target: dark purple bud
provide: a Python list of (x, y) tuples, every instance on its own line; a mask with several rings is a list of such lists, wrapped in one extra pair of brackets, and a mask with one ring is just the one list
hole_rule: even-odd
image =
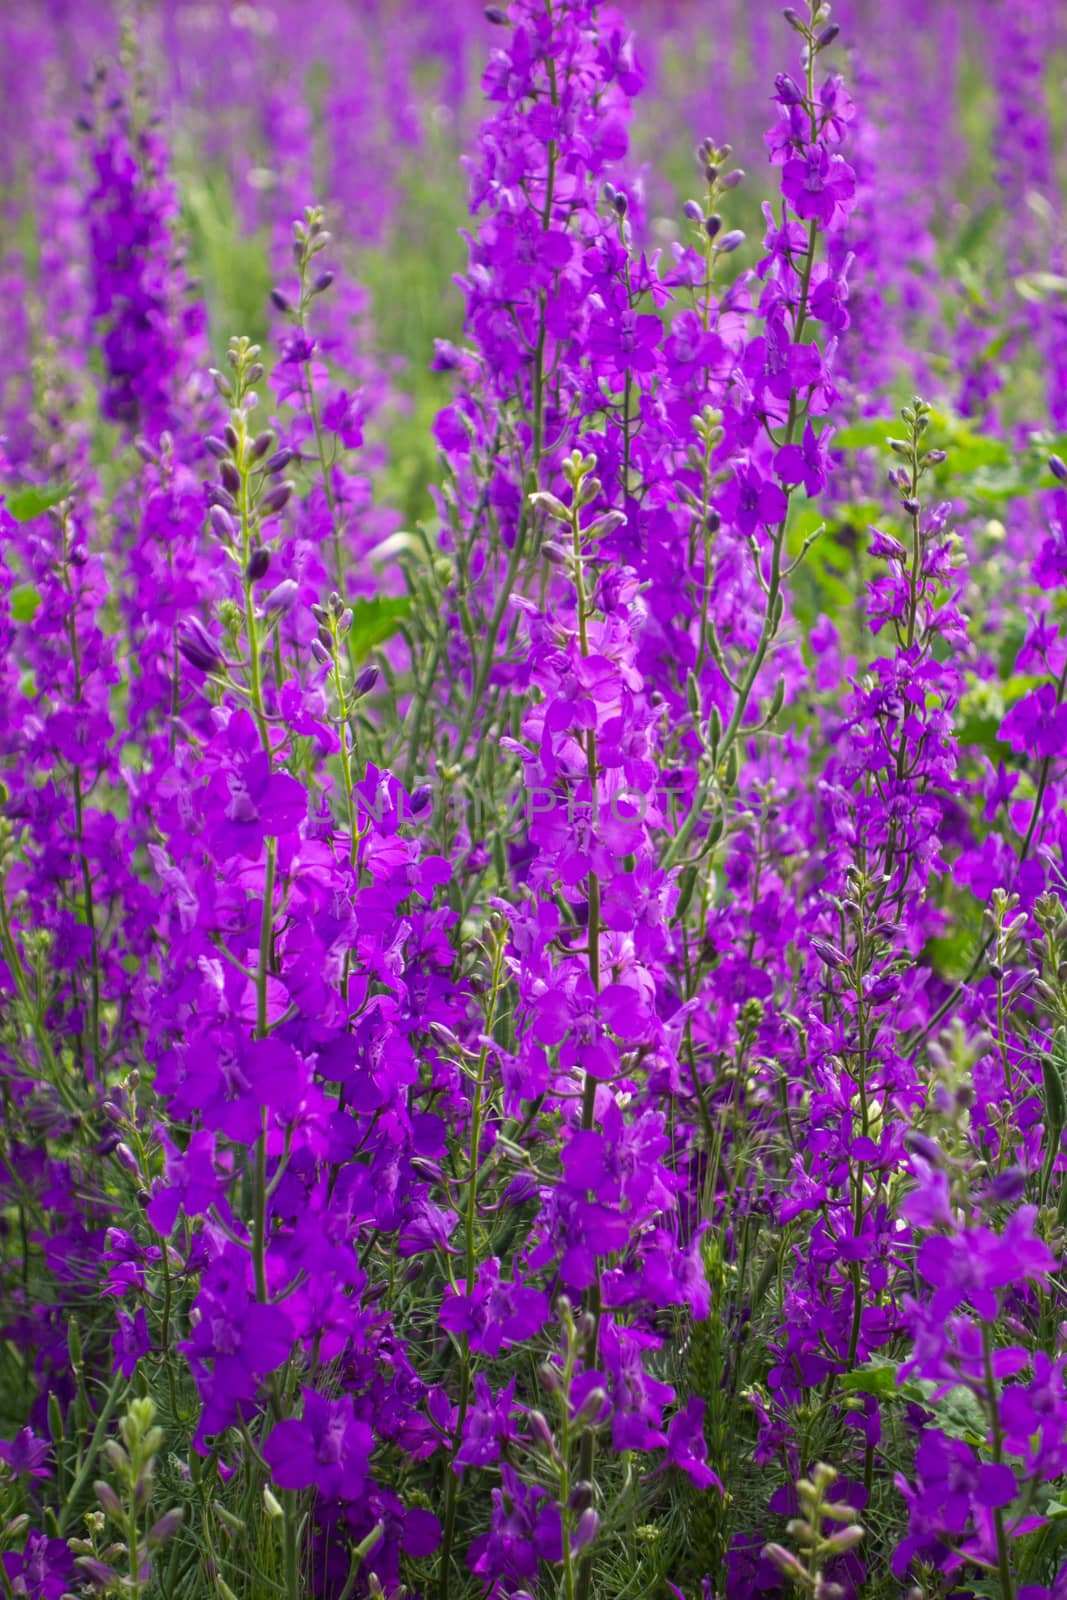
[[(106, 1590), (114, 1585), (118, 1581), (116, 1572), (103, 1562), (92, 1556), (81, 1555), (77, 1558), (79, 1567), (97, 1584)], [(118, 1517), (125, 1517), (120, 1503)]]
[(216, 436), (207, 436), (205, 439), (205, 446), (209, 453), (217, 459), (223, 459), (228, 453), (227, 447), (224, 441)]
[(626, 217), (628, 210), (628, 200), (625, 194), (617, 192), (612, 203), (616, 214), (621, 218)]
[(355, 698), (361, 698), (370, 692), (376, 684), (380, 675), (379, 668), (372, 665), (364, 668), (357, 678), (354, 688)]
[(274, 435), (269, 429), (257, 435), (250, 448), (250, 456), (253, 461), (259, 461), (272, 449), (274, 442)]
[(291, 303), (284, 293), (278, 288), (271, 289), (270, 298), (272, 303), (277, 310), (283, 314), (291, 314), (292, 310)]
[(693, 199), (686, 201), (683, 210), (684, 215), (689, 222), (700, 223), (703, 218), (703, 209), (699, 202)]
[(194, 668), (205, 673), (216, 672), (223, 668), (223, 659), (216, 644), (198, 618), (187, 618), (182, 623), (179, 632), (178, 647), (182, 655)]
[(121, 1502), (115, 1490), (105, 1481), (101, 1480), (93, 1484), (97, 1499), (104, 1510), (114, 1517), (121, 1519), (125, 1517), (125, 1512)]
[(333, 635), (328, 627), (323, 626), (318, 629), (318, 638), (324, 647), (332, 653), (334, 641)]
[(841, 970), (848, 966), (848, 960), (844, 953), (834, 945), (828, 941), (818, 937), (812, 936), (810, 943), (815, 952), (823, 963), (834, 970)]
[(705, 218), (704, 223), (704, 230), (709, 240), (715, 238), (721, 229), (722, 223), (722, 219), (719, 214), (713, 213)]
[(221, 461), (219, 470), (220, 478), (224, 487), (231, 495), (235, 496), (240, 493), (241, 485), (241, 476), (237, 469), (229, 459)]
[(508, 19), (507, 15), (504, 9), (495, 5), (490, 5), (485, 7), (484, 14), (487, 21), (491, 24), (497, 26), (502, 26), (507, 25)]
[(246, 375), (246, 382), (251, 385), (261, 382), (265, 374), (265, 369), (263, 365), (257, 362), (248, 368)]
[(157, 464), (159, 459), (158, 454), (149, 441), (143, 438), (138, 438), (135, 442), (135, 447), (142, 460), (149, 464)]
[(313, 284), (313, 293), (320, 294), (328, 290), (334, 280), (334, 273), (330, 270), (325, 270), (318, 275)]
[(183, 1519), (183, 1511), (181, 1507), (175, 1507), (165, 1513), (152, 1524), (147, 1533), (147, 1541), (150, 1546), (157, 1546), (166, 1542), (178, 1532)]
[(777, 75), (775, 79), (776, 97), (783, 106), (803, 105), (804, 101), (804, 96), (799, 86), (791, 76), (783, 73)]
[(904, 1137), (905, 1148), (911, 1153), (918, 1156), (932, 1166), (940, 1166), (943, 1159), (943, 1154), (938, 1144), (926, 1135), (916, 1130), (909, 1130)]
[(239, 443), (238, 435), (232, 423), (227, 423), (224, 430), (224, 438), (228, 448), (231, 453), (236, 453)]
[(230, 514), (222, 505), (217, 504), (212, 506), (209, 512), (209, 524), (214, 534), (220, 539), (226, 542), (232, 543), (236, 542), (236, 526)]
[(282, 447), (270, 457), (266, 464), (266, 469), (271, 475), (275, 475), (284, 470), (295, 457), (295, 453), (290, 447)]
[(330, 652), (325, 649), (319, 639), (312, 640), (311, 647), (312, 654), (320, 664), (328, 666), (332, 664), (332, 658)]
[(745, 175), (744, 169), (740, 168), (736, 168), (729, 172), (722, 181), (723, 188), (727, 190), (732, 190), (738, 187), (744, 181)]
[(947, 458), (947, 452), (940, 449), (935, 449), (927, 452), (925, 458), (926, 461), (933, 464), (942, 464)]
[(432, 788), (428, 785), (422, 785), (412, 793), (410, 801), (410, 813), (414, 816), (426, 811), (430, 807), (432, 800)]
[(568, 1503), (571, 1510), (579, 1514), (583, 1513), (593, 1504), (594, 1496), (594, 1489), (592, 1484), (583, 1480), (575, 1484), (571, 1492)]
[(532, 1431), (539, 1441), (554, 1454), (556, 1450), (554, 1439), (547, 1420), (543, 1413), (535, 1409), (528, 1413), (529, 1421)]
[(917, 516), (921, 508), (919, 501), (909, 496), (902, 501), (903, 508), (910, 516)]
[(246, 568), (246, 576), (249, 582), (255, 583), (261, 581), (268, 571), (270, 564), (270, 553), (268, 549), (261, 547), (253, 551)]
[(745, 240), (745, 233), (740, 230), (731, 230), (718, 241), (716, 247), (719, 252), (726, 254), (733, 253)]
[(573, 1538), (573, 1550), (579, 1551), (591, 1544), (596, 1537), (599, 1527), (599, 1517), (596, 1511), (590, 1507), (580, 1516)]
[(262, 603), (263, 615), (286, 615), (292, 610), (297, 600), (299, 591), (297, 583), (290, 578), (279, 583), (265, 598)]
[(816, 49), (820, 51), (832, 44), (840, 32), (840, 26), (835, 23), (830, 23), (818, 36), (816, 40)]
[(1067, 465), (1058, 455), (1051, 455), (1048, 459), (1048, 467), (1054, 477), (1061, 483), (1067, 484)]
[(803, 33), (805, 30), (805, 26), (802, 20), (795, 10), (791, 7), (786, 7), (783, 12), (783, 16), (789, 25), (797, 31)]
[(294, 486), (291, 482), (286, 481), (269, 491), (260, 503), (259, 509), (261, 516), (268, 517), (278, 514), (288, 503), (292, 495)]
[(608, 1393), (602, 1388), (598, 1387), (589, 1391), (574, 1416), (574, 1421), (579, 1425), (593, 1424), (599, 1421), (604, 1410), (608, 1403)]
[(721, 515), (716, 509), (713, 508), (708, 511), (705, 521), (707, 530), (711, 534), (717, 533), (720, 529), (722, 520)]
[(1020, 1198), (1025, 1191), (1027, 1180), (1025, 1172), (1021, 1168), (1011, 1167), (996, 1175), (992, 1180), (982, 1198), (984, 1203), (989, 1205), (1010, 1204)]
[(238, 514), (237, 504), (232, 495), (221, 486), (209, 483), (205, 487), (205, 494), (209, 504), (213, 506), (220, 506), (229, 512), (235, 518)]

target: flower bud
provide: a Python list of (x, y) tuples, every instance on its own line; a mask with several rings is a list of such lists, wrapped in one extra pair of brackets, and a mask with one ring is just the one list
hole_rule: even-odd
[(508, 20), (506, 11), (502, 7), (495, 5), (489, 5), (484, 8), (484, 14), (487, 21), (494, 26), (505, 26)]
[(685, 202), (683, 209), (683, 213), (687, 220), (693, 223), (701, 223), (703, 219), (703, 208), (698, 201), (694, 199), (690, 199)]
[(617, 192), (612, 203), (616, 213), (620, 218), (624, 218), (627, 214), (628, 210), (628, 200), (625, 194)]
[(290, 447), (283, 447), (273, 454), (266, 463), (266, 470), (272, 475), (276, 475), (285, 469), (295, 457), (295, 453)]
[(742, 230), (732, 230), (717, 241), (716, 250), (727, 255), (737, 249), (744, 241), (746, 236)]
[(325, 270), (317, 276), (312, 286), (312, 292), (315, 294), (320, 294), (327, 291), (334, 281), (334, 273), (330, 270)]
[(1067, 484), (1067, 464), (1058, 456), (1054, 454), (1049, 456), (1048, 461), (1048, 467), (1054, 477), (1061, 483)]
[(1026, 1174), (1020, 1167), (1010, 1167), (994, 1176), (982, 1198), (983, 1204), (994, 1205), (1010, 1204), (1021, 1198), (1025, 1191), (1027, 1182)]
[(287, 615), (293, 608), (298, 598), (299, 591), (297, 583), (290, 578), (282, 581), (272, 589), (262, 602), (262, 609), (264, 616)]
[(594, 1508), (590, 1507), (580, 1516), (573, 1538), (572, 1547), (574, 1551), (579, 1551), (591, 1544), (596, 1537), (599, 1527), (599, 1517)]
[(540, 1443), (552, 1453), (556, 1452), (555, 1442), (548, 1422), (542, 1411), (534, 1409), (529, 1412), (529, 1420), (532, 1431)]
[(101, 1480), (94, 1483), (94, 1491), (101, 1506), (109, 1515), (118, 1520), (124, 1518), (125, 1514), (121, 1501), (112, 1486), (105, 1481)]
[(370, 692), (374, 687), (380, 675), (379, 668), (373, 664), (364, 668), (356, 680), (354, 688), (354, 694), (356, 698), (361, 698)]
[(294, 486), (291, 481), (286, 480), (268, 492), (260, 503), (259, 510), (262, 517), (269, 517), (280, 513), (288, 503), (292, 495)]
[(704, 223), (704, 231), (709, 240), (714, 239), (720, 231), (722, 226), (722, 219), (719, 214), (713, 213), (705, 218)]
[(251, 583), (259, 582), (266, 574), (270, 564), (270, 551), (264, 547), (260, 547), (253, 551), (246, 568), (246, 576)]
[(149, 1545), (161, 1545), (166, 1542), (178, 1532), (183, 1519), (183, 1511), (181, 1507), (175, 1507), (162, 1515), (148, 1530), (147, 1538)]
[(727, 173), (722, 182), (722, 187), (727, 190), (732, 190), (738, 187), (744, 181), (745, 175), (744, 169), (740, 168), (736, 168)]
[(589, 1391), (575, 1415), (574, 1420), (580, 1425), (589, 1425), (598, 1421), (608, 1401), (608, 1395), (603, 1388), (598, 1387)]
[(583, 1480), (575, 1484), (571, 1492), (568, 1503), (571, 1510), (579, 1514), (583, 1513), (594, 1504), (594, 1489), (592, 1484), (587, 1481)]
[(311, 644), (311, 651), (316, 660), (322, 665), (330, 666), (332, 658), (330, 654), (323, 646), (317, 637)]
[(213, 533), (223, 541), (231, 544), (236, 542), (237, 534), (236, 526), (230, 514), (221, 505), (217, 504), (211, 507), (209, 514), (209, 524)]
[(293, 308), (290, 301), (280, 289), (275, 288), (270, 291), (270, 298), (272, 303), (277, 310), (283, 314), (291, 314)]
[(840, 25), (833, 23), (822, 30), (815, 42), (815, 47), (818, 52), (830, 46), (840, 33)]
[(219, 672), (225, 663), (215, 643), (198, 618), (191, 617), (183, 620), (179, 630), (178, 649), (189, 664), (203, 673)]
[(265, 430), (255, 438), (250, 448), (250, 456), (253, 461), (258, 461), (270, 451), (274, 442), (274, 434), (269, 430)]
[(219, 485), (208, 483), (205, 487), (205, 493), (209, 506), (220, 506), (236, 518), (239, 514), (237, 503), (230, 493)]

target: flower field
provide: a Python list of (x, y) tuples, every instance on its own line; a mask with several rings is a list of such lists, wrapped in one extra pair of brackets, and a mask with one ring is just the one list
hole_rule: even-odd
[(588, 0), (315, 0), (9, 0), (0, 10), (0, 1095), (0, 1600), (1067, 1600), (1067, 8), (1046, 0), (796, 0), (632, 0), (624, 11)]

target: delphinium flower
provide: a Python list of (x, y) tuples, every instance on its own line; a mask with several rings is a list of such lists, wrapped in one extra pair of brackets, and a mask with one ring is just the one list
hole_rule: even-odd
[[(1050, 1589), (1021, 1587), (1017, 1540), (1044, 1522), (1035, 1512), (1035, 1488), (1063, 1474), (1062, 1417), (1067, 1404), (1061, 1360), (1044, 1348), (1041, 1309), (1056, 1258), (1038, 1235), (1038, 1207), (1019, 1204), (1027, 1183), (1021, 1168), (1005, 1168), (987, 1185), (971, 1161), (951, 1157), (931, 1138), (915, 1137), (910, 1162), (916, 1184), (900, 1208), (919, 1240), (914, 1262), (919, 1294), (905, 1298), (905, 1311), (915, 1347), (900, 1371), (901, 1381), (924, 1379), (928, 1416), (916, 1450), (913, 1480), (897, 1475), (908, 1508), (909, 1530), (893, 1555), (893, 1571), (902, 1578), (915, 1564), (960, 1577), (976, 1567), (996, 1573), (1003, 1594), (1048, 1596)], [(969, 1420), (964, 1436), (937, 1404), (946, 1395)]]
[[(156, 1086), (172, 1121), (192, 1123), (198, 1141), (197, 1166), (153, 1142), (148, 1160), (166, 1159), (147, 1219), (182, 1260), (195, 1250), (199, 1274), (188, 1329), (170, 1327), (156, 1289), (149, 1310), (165, 1347), (180, 1334), (203, 1400), (197, 1446), (249, 1422), (266, 1402), (282, 1430), (266, 1454), (290, 1496), (319, 1489), (313, 1559), (330, 1569), (390, 1511), (374, 1560), (385, 1575), (409, 1541), (405, 1507), (354, 1466), (373, 1422), (375, 1448), (433, 1454), (434, 1431), (418, 1420), (427, 1391), (402, 1360), (402, 1347), (380, 1368), (391, 1319), (350, 1248), (356, 1238), (389, 1240), (402, 1257), (446, 1248), (457, 1214), (433, 1205), (424, 1168), (444, 1134), (437, 1116), (415, 1111), (422, 1057), (437, 1095), (452, 1093), (447, 1074), (436, 1075), (430, 1024), (466, 1032), (467, 998), (450, 983), (449, 916), (431, 908), (448, 864), (424, 856), (405, 831), (418, 807), (389, 774), (357, 760), (349, 729), (368, 674), (353, 674), (346, 643), (354, 614), (336, 591), (294, 626), (305, 603), (293, 578), (268, 587), (288, 559), (282, 536), (293, 491), (282, 475), (290, 453), (252, 421), (264, 372), (257, 348), (234, 343), (227, 372), (215, 381), (232, 406), (219, 457), (212, 527), (233, 574), (220, 632), (192, 620), (179, 637), (185, 664), (200, 677), (211, 708), (194, 722), (183, 715), (159, 799), (153, 860), (161, 887), (159, 929), (168, 954), (141, 991)], [(291, 1464), (317, 1428), (320, 1454), (337, 1433), (337, 1473), (318, 1482)], [(342, 1379), (351, 1426), (337, 1432), (320, 1396), (327, 1363)], [(293, 1501), (282, 1518), (287, 1581), (294, 1594), (302, 1563)], [(323, 758), (335, 758), (338, 782), (332, 797), (319, 776)], [(415, 1522), (409, 1543), (433, 1545)], [(298, 1377), (312, 1398), (298, 1399)]]
[[(930, 1010), (914, 957), (939, 922), (927, 895), (931, 878), (944, 870), (940, 833), (959, 787), (952, 714), (963, 689), (958, 661), (941, 658), (940, 639), (960, 650), (966, 639), (947, 505), (925, 506), (922, 487), (941, 457), (928, 446), (928, 407), (918, 400), (904, 412), (905, 437), (891, 446), (903, 464), (890, 474), (910, 526), (906, 542), (874, 529), (870, 551), (884, 570), (867, 588), (870, 625), (887, 643), (833, 713), (835, 720), (820, 780), (820, 882), (806, 884), (811, 931), (802, 941), (808, 970), (792, 1003), (800, 1030), (788, 1071), (789, 1131), (804, 1130), (777, 1213), (783, 1228), (805, 1222), (806, 1248), (796, 1254), (768, 1383), (778, 1405), (789, 1412), (816, 1386), (827, 1385), (900, 1335), (894, 1286), (902, 1267), (888, 1184), (903, 1160), (904, 1117), (914, 1117), (925, 1102), (915, 1060), (901, 1033)], [(866, 1485), (870, 1487), (878, 1429), (857, 1429)]]
[(92, 112), (85, 117), (93, 182), (86, 199), (92, 291), (87, 334), (100, 348), (103, 360), (103, 416), (156, 445), (163, 430), (174, 433), (181, 405), (196, 401), (187, 384), (198, 381), (203, 365), (187, 364), (189, 349), (201, 337), (205, 320), (201, 303), (185, 298), (183, 281), (174, 259), (177, 243), (172, 230), (178, 209), (177, 195), (168, 177), (168, 154), (162, 134), (132, 79), (132, 51), (127, 49), (125, 72), (113, 78), (104, 70), (95, 83)]
[(382, 465), (384, 454), (365, 438), (370, 418), (388, 404), (388, 383), (381, 368), (361, 345), (366, 333), (366, 299), (358, 284), (339, 279), (328, 261), (333, 242), (322, 207), (309, 207), (290, 226), (290, 257), (295, 259), (295, 271), (286, 270), (271, 297), (279, 328), (280, 358), (272, 378), (278, 401), (285, 408), (287, 447), (312, 475), (312, 491), (304, 502), (292, 549), (304, 585), (320, 589), (326, 579), (349, 599), (379, 595), (388, 581), (378, 562), (372, 565), (374, 548), (395, 529), (395, 514), (374, 505), (371, 473)]
[(454, 576), (443, 603), (436, 657), (446, 663), (456, 698), (452, 756), (466, 762), (474, 739), (499, 722), (514, 674), (516, 618), (507, 611), (509, 592), (539, 583), (545, 568), (536, 558), (544, 517), (526, 498), (529, 487), (560, 488), (559, 465), (574, 443), (586, 392), (596, 404), (596, 376), (583, 365), (588, 338), (607, 338), (615, 351), (648, 337), (644, 322), (612, 330), (594, 296), (600, 271), (597, 240), (610, 250), (618, 215), (601, 218), (598, 202), (599, 181), (626, 150), (628, 97), (641, 82), (623, 50), (602, 51), (592, 7), (572, 0), (549, 11), (524, 2), (511, 10), (482, 85), (494, 113), (483, 125), (471, 171), (471, 209), (480, 219), (470, 242), (470, 265), (460, 284), (466, 298), (466, 332), (474, 351), (439, 355), (460, 379), (456, 402), (439, 415), (433, 431), (449, 469), (443, 509)]

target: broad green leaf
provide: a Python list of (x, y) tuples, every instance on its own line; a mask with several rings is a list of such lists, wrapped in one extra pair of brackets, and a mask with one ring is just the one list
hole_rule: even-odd
[(32, 621), (41, 603), (40, 594), (33, 585), (27, 584), (14, 587), (10, 596), (12, 618), (15, 622), (28, 623)]
[(887, 436), (899, 437), (901, 429), (900, 418), (887, 419), (868, 419), (857, 422), (836, 432), (831, 442), (831, 450), (873, 447), (884, 448)]
[(8, 512), (17, 523), (26, 523), (41, 515), (65, 499), (71, 493), (71, 485), (66, 483), (56, 487), (35, 486), (4, 491), (4, 499)]
[(371, 600), (358, 599), (352, 604), (353, 618), (351, 630), (352, 647), (357, 657), (361, 660), (376, 646), (396, 633), (411, 610), (411, 598), (377, 597)]

